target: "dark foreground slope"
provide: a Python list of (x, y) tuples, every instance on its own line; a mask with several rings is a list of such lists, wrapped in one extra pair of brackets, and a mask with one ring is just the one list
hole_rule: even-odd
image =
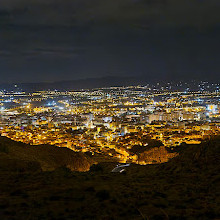
[(220, 137), (209, 141), (207, 141), (200, 145), (190, 146), (186, 146), (179, 157), (173, 159), (168, 163), (157, 165), (143, 166), (133, 165), (127, 169), (126, 173), (122, 174), (109, 172), (116, 165), (112, 163), (105, 163), (92, 166), (90, 171), (81, 173), (62, 168), (51, 171), (43, 172), (38, 170), (32, 171), (0, 171), (0, 219), (219, 219), (220, 210), (219, 209), (220, 199), (219, 201), (220, 169), (219, 161)]

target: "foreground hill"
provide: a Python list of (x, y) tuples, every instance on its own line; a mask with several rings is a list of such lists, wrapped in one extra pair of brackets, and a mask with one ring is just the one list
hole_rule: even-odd
[(22, 169), (33, 169), (35, 170), (40, 169), (44, 171), (51, 171), (57, 169), (55, 168), (64, 167), (68, 168), (73, 171), (88, 171), (93, 161), (88, 157), (81, 153), (77, 153), (67, 148), (61, 148), (54, 146), (47, 145), (33, 146), (28, 145), (21, 143), (16, 142), (4, 137), (0, 137), (0, 161), (1, 167), (0, 169), (4, 169), (5, 164), (7, 169), (15, 170), (19, 168)]
[(45, 172), (36, 169), (35, 171), (21, 170), (14, 171), (0, 170), (0, 218), (3, 219), (151, 219), (220, 219), (220, 173), (219, 155), (220, 147), (220, 138), (216, 138), (211, 140), (206, 141), (200, 145), (184, 146), (183, 145), (179, 156), (164, 164), (143, 166), (135, 165), (128, 167), (126, 173), (111, 173), (112, 168), (117, 164), (113, 163), (103, 163), (92, 166), (89, 172), (72, 172), (68, 169), (64, 168), (60, 168), (53, 171)]

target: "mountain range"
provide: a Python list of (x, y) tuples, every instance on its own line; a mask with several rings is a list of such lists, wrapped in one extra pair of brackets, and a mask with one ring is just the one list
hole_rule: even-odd
[(52, 82), (32, 83), (16, 83), (16, 84), (17, 88), (14, 87), (15, 83), (10, 83), (0, 84), (0, 87), (3, 89), (10, 90), (21, 89), (21, 90), (30, 92), (30, 91), (51, 90), (56, 90), (54, 89), (61, 91), (74, 90), (89, 89), (105, 87), (118, 86), (123, 86), (138, 85), (146, 82), (149, 80), (146, 80), (142, 77), (119, 77), (121, 76), (114, 77), (108, 76), (110, 77), (95, 78), (79, 79), (75, 80), (63, 81)]
[[(24, 91), (29, 92), (47, 90), (53, 90), (66, 91), (86, 89), (90, 89), (107, 87), (122, 86), (129, 86), (142, 85), (151, 84), (159, 82), (162, 83), (172, 81), (172, 82), (187, 81), (184, 77), (175, 76), (169, 77), (165, 75), (163, 77), (157, 78), (153, 73), (152, 75), (144, 76), (130, 76), (126, 77), (118, 76), (109, 76), (98, 78), (89, 78), (83, 79), (69, 80), (50, 82), (44, 82), (22, 83), (4, 83), (0, 84), (0, 90), (7, 89), (5, 90), (12, 91)], [(198, 80), (199, 82), (199, 79), (195, 78), (192, 79), (194, 80)], [(219, 79), (216, 79), (215, 82), (219, 81)], [(205, 79), (207, 77), (204, 77), (204, 81)], [(190, 81), (190, 79), (186, 79), (189, 81)]]

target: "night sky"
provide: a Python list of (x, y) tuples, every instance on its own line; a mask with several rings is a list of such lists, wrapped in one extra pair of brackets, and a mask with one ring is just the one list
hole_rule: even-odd
[(111, 76), (154, 76), (158, 79), (162, 76), (169, 79), (173, 77), (198, 78), (213, 78), (217, 79), (220, 72), (220, 12), (220, 0), (215, 0), (0, 0), (0, 82), (39, 82), (46, 81), (71, 80), (83, 78)]

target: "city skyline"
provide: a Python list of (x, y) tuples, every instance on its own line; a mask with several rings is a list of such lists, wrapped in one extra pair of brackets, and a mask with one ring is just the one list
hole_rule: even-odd
[(220, 135), (220, 100), (219, 102), (220, 87), (220, 83), (196, 82), (166, 82), (162, 83), (150, 84), (139, 86), (122, 86), (80, 90), (76, 91), (72, 90), (68, 91), (50, 90), (27, 91), (17, 90), (17, 86), (14, 91), (0, 90), (1, 99), (0, 102), (0, 134), (15, 141), (25, 143), (31, 145), (42, 145), (48, 144), (70, 149), (76, 152), (90, 153), (92, 159), (98, 162), (105, 161), (142, 164), (142, 165), (167, 162), (169, 159), (178, 155), (176, 149), (182, 148), (183, 144), (200, 144), (207, 138)]

